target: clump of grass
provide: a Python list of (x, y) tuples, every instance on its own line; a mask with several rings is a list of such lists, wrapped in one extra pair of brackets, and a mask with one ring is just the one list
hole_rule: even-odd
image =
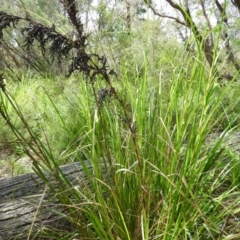
[[(122, 78), (117, 82), (106, 81), (98, 79), (94, 84), (79, 81), (64, 88), (60, 97), (55, 98), (46, 87), (41, 88), (50, 111), (46, 110), (46, 118), (41, 125), (41, 135), (37, 134), (5, 87), (1, 93), (2, 104), (0, 110), (2, 116), (11, 128), (12, 131), (22, 145), (23, 149), (32, 159), (34, 171), (45, 180), (42, 168), (50, 172), (55, 168), (54, 178), (62, 191), (54, 194), (64, 207), (66, 213), (58, 213), (71, 223), (71, 228), (60, 232), (53, 229), (45, 229), (41, 234), (49, 239), (87, 238), (92, 239), (191, 239), (238, 239), (238, 228), (237, 223), (239, 195), (239, 178), (237, 174), (239, 166), (234, 153), (228, 151), (222, 142), (225, 136), (230, 131), (231, 121), (226, 127), (220, 136), (214, 140), (209, 138), (226, 117), (229, 109), (223, 104), (230, 90), (230, 85), (220, 91), (216, 76), (205, 66), (200, 56), (192, 60), (178, 52), (179, 61), (169, 56), (169, 65), (174, 62), (171, 79), (167, 83), (160, 75), (159, 79), (150, 82), (147, 75), (148, 67), (146, 61), (141, 75), (128, 77), (128, 68), (122, 68)], [(74, 188), (61, 173), (59, 165), (62, 161), (72, 158), (84, 165), (87, 158), (92, 170), (85, 167), (85, 174), (89, 183), (85, 188)], [(7, 104), (11, 105), (24, 126), (25, 133), (20, 132), (8, 112)], [(99, 100), (99, 93), (105, 89), (106, 95)], [(31, 138), (31, 145), (27, 140)]]

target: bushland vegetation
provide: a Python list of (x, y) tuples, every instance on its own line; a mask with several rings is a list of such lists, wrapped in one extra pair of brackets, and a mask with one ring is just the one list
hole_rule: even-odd
[[(240, 6), (238, 1), (176, 1), (162, 1), (163, 8), (152, 1), (81, 1), (63, 0), (41, 1), (15, 0), (10, 3), (1, 0), (3, 8), (0, 14), (0, 65), (1, 69), (0, 88), (0, 122), (1, 174), (13, 175), (34, 171), (45, 181), (44, 175), (53, 171), (62, 191), (55, 194), (64, 210), (58, 214), (67, 219), (71, 227), (67, 229), (39, 229), (39, 236), (48, 239), (165, 239), (239, 239), (240, 164), (238, 143), (239, 115), (239, 48), (238, 19)], [(91, 165), (93, 173), (85, 169), (90, 185), (85, 189), (74, 188), (61, 174), (60, 165), (76, 161)]]

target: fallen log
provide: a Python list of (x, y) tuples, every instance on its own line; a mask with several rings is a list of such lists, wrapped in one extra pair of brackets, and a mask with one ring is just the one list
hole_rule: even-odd
[[(42, 229), (48, 227), (57, 227), (66, 226), (66, 220), (59, 217), (52, 209), (57, 208), (57, 200), (49, 190), (48, 184), (44, 183), (35, 173), (29, 173), (24, 175), (18, 176), (12, 178), (2, 179), (0, 182), (0, 240), (8, 240), (19, 239), (23, 240), (30, 239), (39, 239), (34, 236)], [(73, 185), (79, 184), (80, 180), (83, 183), (86, 179), (82, 165), (79, 163), (72, 163), (61, 167), (62, 172)], [(51, 174), (45, 174), (49, 180), (51, 185), (55, 184)]]

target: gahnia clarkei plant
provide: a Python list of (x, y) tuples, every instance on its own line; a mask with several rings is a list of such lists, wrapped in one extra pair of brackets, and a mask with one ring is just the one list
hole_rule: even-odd
[[(221, 91), (217, 81), (216, 72), (208, 69), (204, 64), (200, 46), (196, 57), (189, 59), (180, 49), (176, 56), (169, 56), (164, 48), (160, 52), (174, 68), (171, 75), (171, 80), (165, 85), (165, 80), (159, 77), (158, 81), (152, 82), (148, 79), (148, 61), (144, 59), (142, 74), (128, 75), (129, 68), (123, 65), (121, 77), (108, 67), (106, 58), (97, 54), (87, 53), (86, 46), (87, 37), (83, 33), (83, 26), (76, 13), (75, 4), (68, 5), (70, 1), (63, 1), (65, 9), (77, 32), (78, 38), (73, 42), (57, 31), (54, 27), (49, 28), (26, 18), (22, 18), (1, 13), (1, 17), (14, 26), (21, 20), (31, 22), (30, 26), (22, 29), (26, 49), (30, 47), (34, 41), (38, 41), (44, 52), (49, 42), (51, 57), (57, 57), (58, 62), (74, 48), (77, 52), (70, 65), (68, 77), (77, 78), (77, 75), (71, 76), (76, 71), (83, 73), (87, 81), (80, 79), (77, 86), (82, 91), (72, 96), (63, 95), (64, 102), (71, 111), (66, 113), (49, 93), (47, 88), (43, 88), (47, 100), (57, 119), (56, 133), (68, 136), (68, 142), (63, 155), (57, 155), (47, 133), (39, 136), (25, 117), (21, 108), (8, 89), (3, 76), (0, 80), (1, 96), (0, 114), (22, 147), (24, 152), (31, 158), (34, 171), (48, 184), (46, 174), (54, 172), (53, 177), (58, 186), (48, 185), (63, 209), (56, 214), (66, 219), (67, 224), (60, 229), (42, 228), (37, 235), (49, 239), (126, 239), (131, 240), (146, 239), (238, 239), (239, 235), (235, 228), (239, 229), (238, 219), (239, 211), (239, 178), (237, 173), (239, 166), (235, 156), (221, 143), (230, 130), (231, 122), (217, 139), (212, 139), (213, 128), (221, 124), (228, 110), (222, 104), (229, 90)], [(86, 186), (77, 187), (72, 185), (59, 168), (59, 158), (64, 158), (65, 163), (72, 156), (83, 164), (87, 182)], [(15, 125), (9, 112), (10, 106), (24, 128), (24, 133)], [(42, 123), (42, 131), (49, 129)], [(28, 239), (32, 238), (30, 229)]]

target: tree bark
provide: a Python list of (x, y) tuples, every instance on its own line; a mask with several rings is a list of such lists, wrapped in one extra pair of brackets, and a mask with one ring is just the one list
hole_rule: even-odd
[(237, 7), (240, 12), (240, 0), (231, 0), (231, 1), (236, 7), (236, 9)]
[[(239, 73), (240, 70), (240, 66), (235, 58), (234, 54), (231, 47), (229, 37), (227, 30), (224, 30), (223, 38), (226, 51), (227, 55), (227, 60), (231, 63), (232, 63), (235, 68)], [(221, 14), (221, 18), (223, 23), (225, 23), (225, 27), (228, 27), (228, 19), (227, 17), (226, 10), (218, 0), (215, 0), (216, 5), (218, 9)], [(238, 2), (239, 6), (239, 10), (240, 8), (240, 1), (238, 1), (236, 1), (236, 5)]]

